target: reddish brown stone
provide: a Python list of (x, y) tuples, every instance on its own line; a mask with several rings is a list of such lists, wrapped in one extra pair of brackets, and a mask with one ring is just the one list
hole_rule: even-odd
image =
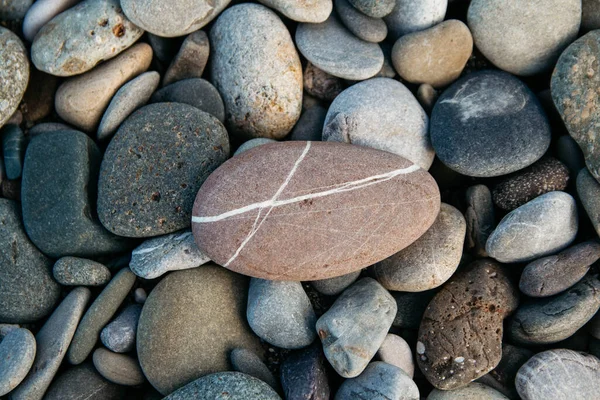
[(440, 194), (436, 183), (428, 173), (397, 155), (365, 147), (331, 142), (299, 142), (270, 143), (249, 150), (227, 161), (207, 179), (197, 195), (193, 210), (193, 232), (199, 248), (215, 262), (237, 272), (256, 277), (274, 280), (317, 280), (343, 275), (365, 267), (388, 257), (414, 242), (433, 224), (440, 207)]

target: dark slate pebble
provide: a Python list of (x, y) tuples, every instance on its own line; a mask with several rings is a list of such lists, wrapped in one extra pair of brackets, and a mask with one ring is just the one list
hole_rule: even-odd
[(21, 129), (16, 125), (10, 125), (4, 126), (2, 133), (2, 147), (6, 176), (10, 181), (21, 177), (23, 162), (26, 146), (26, 139)]
[(315, 105), (302, 112), (300, 118), (294, 127), (289, 137), (290, 140), (313, 141), (322, 141), (322, 133), (323, 127), (327, 113), (326, 109), (318, 105)]
[(441, 95), (432, 112), (430, 130), (432, 144), (440, 160), (450, 168), (462, 174), (477, 177), (490, 177), (504, 175), (525, 168), (539, 159), (549, 147), (551, 135), (547, 118), (538, 100), (524, 83), (507, 73), (499, 71), (487, 70), (470, 74), (457, 81)]
[(91, 363), (87, 363), (82, 365), (69, 368), (54, 380), (52, 384), (46, 393), (44, 400), (123, 400), (125, 395), (125, 387), (120, 385), (114, 384), (106, 380), (98, 374)]
[(221, 123), (214, 117), (189, 105), (178, 103), (158, 103), (146, 106), (133, 113), (121, 126), (107, 148), (100, 171), (98, 194), (98, 214), (105, 227), (116, 234), (129, 237), (148, 237), (170, 233), (190, 226), (192, 206), (197, 192), (209, 174), (229, 157), (229, 145), (227, 132)]
[(495, 205), (504, 210), (510, 211), (545, 193), (564, 190), (567, 186), (569, 178), (569, 169), (557, 159), (551, 157), (547, 157), (503, 180), (494, 187), (492, 194)]
[(502, 357), (497, 367), (476, 381), (495, 389), (512, 399), (518, 399), (519, 397), (515, 387), (515, 378), (520, 367), (532, 357), (536, 353), (525, 348), (519, 347), (504, 343), (502, 347)]
[(95, 216), (96, 185), (101, 158), (100, 150), (88, 136), (78, 131), (60, 131), (42, 134), (32, 139), (27, 149), (22, 180), (22, 204), (24, 225), (29, 237), (38, 248), (47, 255), (54, 258), (65, 256), (91, 257), (123, 251), (129, 247), (129, 241), (114, 236), (103, 227)]
[(320, 348), (314, 345), (313, 347), (290, 354), (281, 365), (281, 382), (286, 399), (311, 400), (330, 400), (330, 389), (324, 362), (324, 357)]
[(434, 297), (438, 290), (435, 289), (422, 292), (391, 292), (397, 304), (397, 312), (393, 322), (392, 326), (399, 328), (416, 330), (418, 329), (422, 318), (429, 303)]

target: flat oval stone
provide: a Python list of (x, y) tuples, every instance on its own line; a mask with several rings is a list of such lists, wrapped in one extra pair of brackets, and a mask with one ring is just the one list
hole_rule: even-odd
[(377, 44), (364, 41), (356, 37), (342, 25), (333, 12), (326, 21), (318, 24), (312, 24), (302, 23), (298, 25), (295, 37), (298, 49), (306, 59), (322, 70), (334, 76), (351, 80), (363, 80), (373, 77), (381, 70), (384, 60), (383, 52)]
[(318, 23), (324, 22), (328, 18), (332, 11), (333, 6), (331, 0), (258, 0), (264, 5), (275, 9), (288, 18), (297, 22)]
[(589, 275), (565, 292), (557, 296), (545, 299), (536, 299), (520, 306), (511, 320), (508, 329), (511, 340), (517, 344), (532, 345), (555, 343), (568, 338), (589, 321), (600, 308), (600, 280), (595, 276)]
[(329, 108), (323, 128), (322, 137), (324, 141), (332, 141), (349, 143), (373, 148), (390, 152), (405, 158), (426, 170), (431, 166), (435, 155), (428, 135), (429, 120), (425, 112), (410, 91), (401, 83), (389, 78), (374, 78), (354, 85), (347, 89), (337, 96)]
[(430, 133), (433, 147), (441, 161), (450, 168), (464, 175), (478, 177), (490, 177), (508, 174), (526, 167), (541, 158), (550, 145), (550, 128), (545, 114), (538, 100), (525, 84), (516, 78), (504, 72), (489, 70), (470, 74), (457, 81), (440, 96), (432, 112)]
[(324, 360), (323, 353), (320, 346), (312, 346), (309, 348), (291, 353), (281, 364), (281, 383), (287, 399), (330, 400), (331, 392)]
[(44, 0), (42, 1), (37, 1), (28, 9), (23, 21), (23, 35), (25, 39), (31, 42), (43, 26), (55, 17), (78, 3), (78, 0)]
[[(243, 274), (270, 280), (318, 280), (350, 273), (382, 260), (411, 244), (431, 226), (439, 210), (440, 199), (437, 185), (429, 174), (407, 160), (387, 152), (347, 144), (297, 141), (263, 145), (245, 152), (227, 161), (208, 178), (197, 195), (193, 211), (193, 232), (199, 248), (216, 263)], [(306, 235), (307, 231), (334, 233), (325, 235)], [(244, 191), (239, 188), (261, 188)]]
[(209, 23), (227, 7), (231, 0), (202, 0), (198, 1), (180, 0), (171, 1), (167, 8), (161, 0), (121, 0), (121, 6), (126, 16), (138, 26), (147, 31), (162, 37), (175, 37), (182, 36), (200, 29)]
[(98, 215), (104, 226), (113, 233), (129, 237), (147, 237), (167, 234), (188, 227), (194, 197), (208, 175), (229, 156), (229, 144), (226, 130), (216, 118), (189, 105), (178, 103), (158, 103), (146, 106), (133, 113), (121, 126), (109, 144), (101, 164), (98, 188)]
[(94, 367), (90, 362), (82, 365), (70, 368), (65, 371), (54, 380), (43, 400), (63, 400), (67, 399), (104, 400), (122, 400), (125, 395), (125, 387), (111, 383), (98, 374)]
[(583, 168), (577, 176), (576, 187), (577, 193), (586, 213), (596, 231), (600, 236), (600, 183), (592, 176), (587, 168)]
[(164, 398), (164, 400), (190, 400), (203, 399), (226, 400), (246, 400), (250, 399), (271, 400), (281, 400), (278, 394), (266, 383), (248, 375), (238, 372), (219, 372), (205, 376), (194, 381), (181, 388)]
[(414, 375), (414, 364), (412, 351), (408, 343), (400, 336), (392, 334), (387, 334), (384, 341), (378, 350), (376, 356), (382, 361), (386, 363), (400, 368), (412, 379)]
[(237, 348), (231, 352), (230, 357), (231, 363), (234, 370), (254, 377), (268, 384), (274, 389), (278, 390), (280, 385), (278, 379), (276, 379), (268, 368), (256, 353), (247, 349)]
[(36, 35), (32, 45), (32, 61), (39, 70), (58, 76), (70, 76), (80, 74), (92, 69), (100, 62), (114, 57), (129, 47), (141, 37), (144, 31), (134, 24), (124, 15), (118, 0), (86, 0), (61, 13), (44, 25)]
[(250, 329), (245, 318), (246, 301), (248, 289), (248, 282), (246, 278), (215, 265), (210, 265), (199, 268), (174, 272), (163, 278), (150, 294), (144, 305), (138, 326), (137, 337), (137, 351), (139, 360), (145, 376), (154, 387), (164, 396), (204, 375), (229, 369), (229, 352), (235, 348), (243, 347), (262, 354), (260, 342)]
[(152, 59), (152, 51), (150, 46), (144, 43), (139, 43), (132, 47), (115, 58), (103, 64), (86, 74), (68, 79), (57, 90), (55, 100), (56, 111), (63, 120), (86, 132), (93, 132), (101, 121), (102, 116), (120, 87), (128, 81), (147, 70)]
[(406, 400), (419, 400), (420, 398), (418, 387), (414, 382), (403, 370), (396, 366), (379, 361), (371, 363), (360, 376), (352, 379), (348, 379), (344, 381), (338, 390), (335, 396), (335, 400), (366, 399), (383, 399)]
[(427, 83), (436, 88), (444, 87), (457, 79), (463, 70), (472, 53), (473, 47), (473, 39), (467, 26), (459, 20), (447, 20), (435, 26), (425, 30), (404, 35), (394, 44), (392, 51), (392, 60), (394, 67), (400, 76), (408, 82), (420, 84)]
[(163, 86), (166, 86), (177, 81), (192, 78), (201, 78), (209, 58), (210, 50), (210, 45), (208, 35), (203, 31), (199, 30), (192, 33), (186, 37), (177, 53), (173, 58), (168, 68), (164, 73)]
[(396, 0), (395, 5), (391, 13), (384, 18), (390, 32), (391, 39), (395, 40), (406, 34), (427, 29), (443, 21), (445, 16), (448, 4), (448, 0), (423, 0), (419, 1), (407, 0)]
[(435, 389), (428, 395), (427, 400), (502, 400), (508, 400), (510, 399), (500, 392), (490, 387), (480, 383), (472, 382), (466, 386), (458, 389), (448, 391), (444, 390)]
[(280, 139), (287, 135), (300, 116), (302, 100), (302, 68), (299, 57), (289, 32), (277, 14), (262, 5), (245, 3), (231, 7), (218, 18), (210, 32), (210, 38), (214, 49), (211, 64), (212, 81), (222, 96), (225, 105), (226, 123), (231, 132), (246, 138), (261, 137)]
[(563, 291), (570, 287), (580, 280), (588, 271), (591, 265), (600, 259), (600, 244), (594, 241), (588, 241), (569, 248), (556, 255), (540, 258), (528, 264), (523, 271), (520, 279), (519, 286), (522, 292), (531, 297), (546, 297), (554, 295)]
[(317, 291), (325, 295), (333, 296), (339, 294), (352, 284), (357, 280), (361, 272), (360, 270), (354, 272), (336, 277), (313, 281), (312, 280), (311, 284)]
[(53, 271), (53, 275), (57, 282), (66, 286), (102, 286), (108, 283), (111, 278), (111, 274), (108, 268), (102, 264), (91, 260), (74, 257), (62, 257), (54, 264)]
[(0, 27), (0, 77), (2, 81), (2, 85), (0, 85), (0, 128), (6, 123), (16, 111), (25, 93), (29, 80), (29, 64), (27, 51), (19, 38), (12, 32), (4, 27)]
[(490, 257), (504, 263), (523, 262), (528, 261), (560, 251), (567, 247), (575, 238), (578, 230), (578, 216), (575, 201), (572, 196), (564, 192), (557, 191), (544, 194), (512, 211), (503, 218), (489, 237), (486, 246), (486, 250)]
[(120, 385), (129, 386), (137, 386), (145, 383), (145, 378), (137, 360), (130, 356), (124, 354), (114, 353), (101, 347), (94, 351), (93, 356), (93, 363), (100, 375), (109, 381)]
[(467, 226), (466, 243), (465, 247), (473, 252), (477, 256), (488, 257), (485, 249), (486, 243), (496, 224), (495, 212), (491, 193), (487, 186), (479, 184), (468, 188), (465, 194), (467, 205), (465, 216)]
[(364, 41), (376, 43), (383, 41), (386, 38), (388, 31), (387, 27), (383, 19), (370, 17), (362, 13), (349, 3), (348, 0), (335, 0), (334, 3), (336, 11), (341, 21), (346, 27), (350, 31), (356, 36)]
[(406, 248), (375, 265), (373, 271), (377, 280), (388, 290), (410, 292), (424, 291), (440, 286), (450, 278), (456, 270), (461, 260), (466, 228), (466, 222), (459, 210), (442, 202), (439, 214), (431, 227), (416, 241)]
[(518, 291), (513, 287), (506, 271), (500, 265), (488, 260), (481, 260), (475, 262), (451, 278), (441, 289), (429, 304), (424, 314), (419, 330), (416, 348), (418, 365), (429, 382), (438, 389), (451, 390), (466, 386), (472, 381), (486, 374), (497, 366), (502, 356), (502, 342), (503, 320), (517, 308), (518, 300)]
[(116, 353), (122, 353), (129, 352), (135, 349), (137, 327), (142, 310), (142, 306), (138, 304), (131, 304), (124, 309), (115, 319), (103, 328), (100, 334), (100, 338), (103, 344), (110, 350)]
[(582, 30), (587, 31), (593, 30), (600, 29), (600, 1), (596, 0), (582, 0), (582, 17), (581, 26)]
[(2, 362), (0, 370), (0, 396), (6, 395), (19, 385), (26, 376), (33, 364), (36, 352), (36, 343), (35, 338), (29, 330), (22, 328), (18, 328), (10, 331), (0, 342), (0, 361)]
[(564, 349), (554, 349), (536, 354), (520, 368), (515, 381), (518, 393), (523, 400), (566, 399), (572, 398), (591, 399), (596, 397), (600, 391), (600, 361), (595, 357), (585, 353)]
[(486, 58), (501, 69), (514, 74), (527, 76), (536, 74), (552, 68), (561, 53), (577, 36), (581, 20), (581, 0), (539, 0), (524, 2), (517, 0), (504, 1), (500, 4), (492, 0), (474, 0), (470, 3), (467, 18), (476, 45)]
[(0, 243), (4, 244), (0, 249), (0, 322), (23, 323), (36, 321), (50, 313), (53, 309), (60, 296), (60, 286), (51, 277), (51, 261), (38, 250), (26, 235), (23, 225), (19, 203), (6, 199), (0, 199)]

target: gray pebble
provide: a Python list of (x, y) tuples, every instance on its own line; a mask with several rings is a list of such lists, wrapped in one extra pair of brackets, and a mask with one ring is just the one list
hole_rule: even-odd
[(174, 102), (187, 104), (212, 115), (223, 123), (225, 119), (225, 109), (221, 96), (215, 87), (209, 82), (200, 78), (192, 78), (177, 81), (155, 92), (151, 99), (152, 103), (163, 102)]
[(414, 364), (412, 351), (408, 343), (400, 336), (392, 334), (387, 334), (385, 339), (381, 346), (377, 352), (377, 357), (382, 361), (386, 363), (400, 368), (412, 379), (414, 375)]
[(331, 0), (311, 0), (307, 1), (303, 0), (259, 0), (262, 4), (275, 9), (291, 20), (300, 22), (317, 23), (325, 21), (331, 13), (333, 8)]
[(419, 1), (407, 0), (396, 0), (396, 3), (391, 13), (384, 18), (390, 32), (391, 39), (395, 40), (406, 34), (427, 29), (443, 21), (445, 16), (448, 4), (448, 0), (423, 0)]
[(347, 288), (357, 280), (360, 275), (361, 271), (359, 269), (358, 271), (332, 278), (314, 281), (311, 282), (312, 286), (319, 292), (323, 294), (331, 296), (340, 294)]
[(391, 13), (395, 6), (396, 2), (395, 0), (349, 0), (350, 4), (362, 13), (373, 18), (381, 18)]
[(250, 327), (260, 338), (271, 344), (281, 348), (290, 349), (302, 348), (311, 344), (316, 338), (315, 326), (316, 317), (310, 301), (300, 282), (282, 281), (274, 281), (252, 278), (250, 284), (248, 297), (247, 316)]
[(465, 195), (467, 204), (467, 209), (465, 213), (465, 217), (467, 226), (466, 241), (466, 248), (472, 251), (474, 255), (481, 257), (488, 257), (485, 248), (488, 239), (495, 227), (495, 212), (491, 192), (487, 186), (479, 184), (468, 188)]
[(56, 122), (44, 122), (46, 123), (41, 123), (34, 126), (28, 131), (28, 136), (31, 138), (49, 132), (56, 132), (66, 130), (75, 130), (75, 129), (65, 124)]
[(144, 304), (147, 298), (147, 294), (145, 290), (142, 288), (137, 288), (134, 292), (134, 299), (136, 303), (140, 304)]
[(23, 19), (27, 11), (31, 6), (34, 0), (2, 0), (0, 3), (0, 21), (18, 21)]
[(582, 0), (582, 17), (581, 26), (582, 30), (587, 31), (593, 30), (600, 29), (600, 0)]
[(97, 136), (98, 140), (105, 140), (110, 138), (116, 131), (122, 122), (133, 112), (147, 103), (158, 86), (160, 80), (160, 76), (157, 72), (153, 71), (144, 73), (133, 79), (121, 87), (113, 97), (100, 122), (97, 132)]
[(54, 264), (53, 271), (54, 278), (61, 284), (67, 286), (102, 286), (108, 283), (111, 278), (111, 274), (108, 268), (97, 262), (86, 259), (74, 257), (62, 257)]
[(289, 140), (314, 141), (321, 141), (322, 137), (322, 130), (328, 110), (318, 105), (316, 105), (303, 111), (298, 121), (289, 136)]
[(204, 376), (186, 385), (167, 396), (162, 400), (196, 400), (200, 399), (223, 400), (247, 400), (251, 399), (264, 400), (281, 400), (278, 394), (266, 383), (249, 375), (238, 372), (219, 372)]
[(475, 382), (473, 382), (462, 388), (447, 391), (443, 390), (435, 389), (428, 395), (427, 400), (508, 400), (510, 399), (500, 392), (483, 384)]
[(270, 143), (274, 143), (278, 142), (272, 139), (264, 138), (254, 138), (256, 139), (252, 139), (245, 142), (234, 152), (234, 156), (242, 153), (255, 147)]
[(33, 364), (36, 352), (36, 343), (35, 338), (29, 330), (20, 328), (11, 330), (0, 342), (0, 396), (6, 395), (19, 385), (26, 376)]
[(234, 370), (254, 377), (266, 383), (277, 391), (279, 387), (279, 383), (275, 378), (263, 361), (252, 351), (244, 348), (235, 348), (230, 355), (230, 359)]
[(192, 33), (186, 37), (177, 53), (165, 73), (163, 80), (163, 87), (177, 81), (192, 78), (200, 78), (204, 72), (210, 53), (210, 43), (207, 35), (202, 29)]
[(154, 54), (159, 61), (167, 65), (171, 62), (176, 55), (182, 43), (182, 38), (171, 38), (158, 36), (153, 34), (149, 32), (146, 32), (148, 40), (148, 42), (152, 48)]
[(100, 334), (100, 338), (103, 344), (110, 350), (116, 353), (123, 353), (132, 351), (135, 347), (135, 342), (137, 327), (140, 316), (142, 310), (142, 306), (138, 304), (133, 304), (126, 307), (119, 315), (119, 316), (103, 328)]
[(371, 278), (363, 278), (344, 291), (328, 311), (320, 317), (316, 324), (316, 328), (323, 345), (325, 356), (338, 374), (346, 378), (356, 377), (365, 369), (383, 342), (396, 314), (397, 308), (393, 297), (381, 285)]
[(575, 239), (578, 229), (578, 216), (574, 198), (565, 192), (549, 192), (512, 211), (503, 218), (489, 237), (486, 246), (487, 253), (493, 258), (504, 263), (523, 262), (528, 261), (560, 251), (567, 247)]
[(82, 365), (70, 368), (65, 371), (54, 380), (43, 400), (123, 400), (125, 395), (125, 387), (111, 383), (98, 374), (94, 367), (90, 362)]
[(194, 240), (191, 230), (188, 229), (170, 234), (149, 239), (132, 251), (131, 260), (129, 264), (130, 269), (138, 276), (145, 279), (155, 279), (170, 271), (193, 268), (200, 266), (211, 260), (199, 250)]
[(583, 154), (576, 141), (570, 135), (562, 135), (556, 140), (554, 149), (557, 157), (569, 169), (571, 182), (575, 181), (579, 172), (586, 167)]
[(70, 76), (80, 74), (92, 69), (101, 61), (113, 58), (136, 42), (145, 32), (125, 17), (118, 0), (86, 0), (60, 14), (44, 25), (35, 37), (31, 48), (32, 61), (39, 70), (58, 76)]
[(323, 353), (319, 346), (311, 346), (309, 348), (291, 353), (281, 364), (281, 382), (286, 399), (330, 400), (330, 394), (331, 394)]
[(502, 393), (511, 399), (519, 399), (515, 384), (515, 378), (520, 367), (532, 357), (535, 353), (530, 350), (505, 343), (502, 344), (502, 357), (498, 365), (491, 371), (477, 380), (477, 382), (484, 384)]
[(3, 82), (0, 86), (0, 128), (10, 119), (17, 109), (25, 93), (29, 80), (29, 63), (26, 49), (20, 39), (13, 33), (9, 30), (0, 26), (0, 80)]
[(137, 386), (145, 383), (145, 377), (137, 360), (130, 356), (122, 354), (115, 353), (103, 348), (97, 348), (93, 354), (93, 363), (99, 374), (109, 381), (119, 385), (128, 386)]
[(24, 158), (27, 142), (26, 138), (19, 126), (15, 125), (6, 125), (2, 130), (2, 149), (6, 174), (7, 179), (12, 180), (20, 178), (22, 171)]
[(374, 18), (364, 14), (358, 10), (346, 0), (335, 0), (334, 2), (336, 11), (342, 23), (356, 36), (364, 41), (377, 43), (382, 41), (387, 37), (388, 30), (386, 25), (382, 18)]
[(37, 34), (43, 26), (59, 14), (72, 7), (77, 4), (80, 0), (38, 0), (28, 9), (23, 21), (23, 35), (28, 42), (32, 42)]
[(0, 323), (0, 340), (6, 336), (10, 331), (20, 328), (20, 325), (16, 324), (14, 324)]
[(372, 362), (358, 377), (344, 381), (335, 396), (335, 400), (359, 400), (363, 399), (382, 400), (386, 399), (401, 400), (419, 400), (420, 396), (418, 388), (411, 378), (400, 368), (383, 362)]
[(600, 282), (597, 277), (588, 275), (573, 287), (558, 296), (545, 299), (536, 299), (522, 305), (517, 310), (510, 322), (507, 330), (513, 342), (528, 345), (555, 343), (565, 339), (571, 336), (591, 319), (600, 307)]
[(384, 61), (383, 52), (377, 44), (366, 42), (356, 37), (342, 25), (334, 13), (325, 22), (318, 24), (312, 24), (300, 23), (296, 31), (296, 44), (300, 52), (314, 65), (331, 75), (350, 80), (364, 80), (374, 76), (380, 71)]
[(583, 168), (577, 176), (576, 186), (579, 197), (585, 211), (598, 235), (600, 235), (600, 185), (596, 179), (592, 176), (587, 168)]
[(430, 290), (430, 291), (411, 293), (412, 292), (391, 292), (397, 304), (397, 311), (392, 325), (397, 328), (414, 330), (418, 329), (423, 315), (429, 302), (431, 301), (437, 292), (437, 290)]

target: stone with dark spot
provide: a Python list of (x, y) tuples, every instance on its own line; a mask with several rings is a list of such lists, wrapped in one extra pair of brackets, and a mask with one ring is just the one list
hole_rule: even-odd
[(303, 74), (303, 80), (304, 90), (309, 94), (325, 101), (333, 101), (344, 89), (345, 85), (343, 80), (320, 69), (308, 61)]
[(91, 363), (87, 363), (82, 365), (71, 367), (66, 370), (55, 379), (45, 395), (44, 400), (121, 400), (125, 398), (125, 387), (110, 382), (106, 380), (99, 374)]
[(109, 144), (102, 162), (98, 187), (98, 215), (105, 227), (116, 234), (129, 237), (147, 237), (171, 233), (189, 226), (194, 197), (207, 176), (229, 156), (229, 144), (226, 130), (216, 118), (189, 105), (178, 103), (158, 103), (146, 106), (133, 113), (121, 126)]
[(340, 387), (335, 396), (335, 400), (383, 399), (406, 400), (419, 400), (420, 398), (418, 387), (415, 383), (401, 368), (384, 362), (378, 361), (370, 364), (358, 377), (345, 380)]
[(280, 396), (266, 383), (249, 375), (238, 372), (219, 372), (204, 376), (182, 387), (164, 398), (164, 400), (196, 400), (200, 399), (223, 400), (247, 400), (251, 399), (264, 400), (281, 400)]
[(493, 177), (507, 174), (529, 166), (543, 156), (550, 144), (551, 134), (548, 120), (537, 98), (524, 83), (507, 73), (494, 70), (487, 70), (469, 74), (452, 84), (440, 97), (436, 103), (431, 116), (430, 133), (433, 146), (439, 159), (450, 168), (464, 175), (476, 177)]
[(486, 374), (497, 366), (502, 356), (502, 348), (503, 320), (517, 308), (518, 300), (518, 292), (510, 281), (504, 268), (488, 259), (475, 262), (451, 278), (442, 288), (429, 304), (420, 325), (416, 350), (417, 363), (429, 382), (438, 389), (445, 390), (457, 389)]
[(0, 26), (0, 80), (2, 83), (0, 86), (0, 128), (12, 117), (25, 93), (29, 80), (29, 63), (26, 49), (18, 36), (9, 30)]
[(291, 353), (283, 362), (281, 366), (281, 382), (286, 399), (330, 400), (330, 388), (325, 367), (325, 362), (322, 351), (319, 346), (313, 346), (309, 348)]
[(504, 179), (494, 186), (492, 193), (495, 205), (504, 210), (510, 211), (545, 193), (564, 190), (567, 186), (569, 178), (569, 169), (557, 159), (551, 157), (547, 157), (540, 160), (527, 168), (517, 172), (513, 175)]
[(465, 213), (465, 217), (467, 226), (466, 241), (466, 248), (472, 251), (474, 255), (481, 257), (486, 257), (487, 255), (485, 248), (488, 239), (495, 227), (495, 212), (491, 193), (487, 186), (479, 184), (468, 188), (465, 195), (467, 204), (467, 209)]
[(439, 210), (440, 202), (438, 187), (428, 173), (403, 158), (390, 153), (364, 147), (338, 143), (289, 141), (262, 145), (231, 158), (213, 173), (204, 183), (196, 198), (193, 211), (193, 234), (200, 250), (218, 264), (240, 273), (269, 280), (290, 280), (295, 281), (316, 280), (343, 275), (363, 268), (390, 256), (411, 244), (431, 226)]

